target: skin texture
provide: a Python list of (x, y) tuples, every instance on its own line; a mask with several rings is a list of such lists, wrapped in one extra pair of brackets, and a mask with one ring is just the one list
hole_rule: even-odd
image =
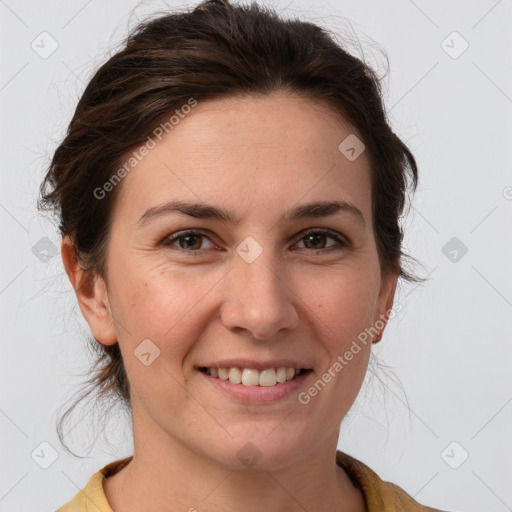
[[(268, 511), (365, 511), (364, 500), (342, 469), (335, 465), (334, 457), (341, 422), (357, 396), (367, 369), (372, 340), (306, 405), (299, 404), (296, 393), (274, 403), (244, 405), (222, 395), (193, 367), (198, 364), (236, 356), (254, 359), (293, 358), (315, 370), (301, 390), (307, 389), (345, 353), (363, 330), (375, 324), (392, 307), (397, 275), (381, 276), (371, 216), (371, 174), (366, 152), (351, 162), (337, 149), (341, 141), (356, 131), (325, 105), (294, 95), (274, 93), (267, 96), (251, 96), (201, 102), (121, 181), (107, 250), (107, 277), (90, 279), (82, 273), (67, 238), (62, 241), (62, 257), (82, 311), (96, 340), (106, 345), (119, 342), (131, 386), (134, 435), (134, 459), (126, 468), (103, 482), (106, 496), (115, 512), (188, 510), (193, 506), (198, 512), (223, 510)], [(237, 225), (170, 212), (138, 227), (139, 218), (148, 209), (171, 200), (203, 202), (225, 208), (241, 219)], [(279, 219), (293, 206), (319, 200), (345, 200), (362, 211), (365, 226), (348, 213), (284, 222)], [(147, 367), (134, 354), (135, 348), (147, 338), (160, 349), (160, 355)], [(344, 248), (331, 238), (306, 239), (303, 230), (328, 228), (349, 239), (350, 245)], [(251, 264), (238, 255), (236, 248), (250, 235), (263, 251)], [(247, 442), (253, 443), (263, 456), (249, 468), (236, 455)], [(189, 228), (201, 229), (205, 236), (189, 241), (176, 239), (171, 247), (163, 245), (167, 236)]]

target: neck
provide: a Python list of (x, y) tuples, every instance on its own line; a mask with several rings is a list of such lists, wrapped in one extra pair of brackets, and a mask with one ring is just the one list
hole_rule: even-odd
[(247, 512), (303, 512), (307, 510), (323, 510), (337, 512), (366, 512), (363, 496), (342, 468), (335, 464), (335, 455), (338, 432), (334, 432), (321, 446), (317, 446), (310, 452), (303, 447), (298, 448), (296, 459), (276, 469), (256, 469), (257, 465), (241, 469), (232, 469), (197, 450), (193, 450), (164, 433), (153, 424), (150, 433), (144, 424), (144, 437), (134, 421), (134, 455), (132, 461), (118, 473), (104, 480), (103, 485), (107, 500), (115, 512), (133, 512), (143, 510), (150, 512), (168, 512), (179, 510), (190, 512), (230, 511), (242, 509)]

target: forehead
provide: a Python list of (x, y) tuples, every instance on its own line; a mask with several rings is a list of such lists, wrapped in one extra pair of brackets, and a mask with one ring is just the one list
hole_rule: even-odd
[(243, 216), (244, 212), (265, 215), (280, 205), (290, 207), (303, 199), (309, 201), (329, 199), (341, 199), (357, 205), (367, 218), (370, 213), (371, 194), (369, 161), (365, 152), (352, 162), (338, 149), (341, 142), (357, 132), (336, 113), (324, 104), (302, 97), (276, 93), (266, 96), (240, 97), (201, 101), (186, 115), (182, 115), (169, 133), (164, 133), (161, 141), (155, 138), (156, 144), (122, 181), (116, 208), (124, 211), (128, 205), (132, 214), (174, 198), (221, 204)]

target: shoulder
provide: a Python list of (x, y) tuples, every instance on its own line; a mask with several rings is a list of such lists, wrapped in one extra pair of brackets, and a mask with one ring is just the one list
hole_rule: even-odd
[(66, 504), (55, 511), (58, 512), (86, 512), (92, 510), (101, 510), (101, 512), (113, 512), (106, 498), (103, 488), (103, 480), (107, 477), (112, 475), (121, 470), (133, 457), (129, 457), (124, 459), (112, 462), (101, 469), (91, 476), (85, 487), (81, 490)]
[(443, 511), (425, 506), (416, 501), (400, 487), (392, 483), (383, 480), (370, 468), (362, 462), (347, 454), (338, 450), (336, 453), (336, 463), (344, 469), (352, 480), (355, 485), (359, 487), (367, 502), (368, 512), (393, 512), (396, 510), (406, 510), (409, 512), (443, 512)]

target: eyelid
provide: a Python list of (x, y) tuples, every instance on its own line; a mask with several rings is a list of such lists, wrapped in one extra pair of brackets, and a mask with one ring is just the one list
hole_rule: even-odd
[[(209, 239), (212, 244), (216, 245), (211, 238), (209, 234), (208, 230), (192, 228), (190, 229), (182, 230), (166, 236), (161, 243), (165, 246), (170, 246), (176, 241), (185, 236), (190, 235), (199, 235)], [(195, 253), (199, 253), (201, 250), (192, 251), (188, 251), (181, 248), (177, 248), (182, 252)]]
[(299, 233), (302, 238), (307, 235), (311, 233), (321, 233), (329, 236), (335, 239), (339, 242), (344, 244), (349, 245), (350, 243), (349, 239), (344, 235), (336, 231), (326, 228), (309, 228)]
[[(335, 240), (341, 248), (347, 248), (351, 246), (350, 240), (342, 234), (327, 228), (307, 228), (299, 233), (299, 238), (296, 243), (300, 242), (303, 238), (309, 234), (323, 234)], [(208, 238), (215, 246), (215, 243), (208, 234), (208, 230), (196, 228), (191, 228), (174, 233), (165, 237), (162, 242), (164, 246), (171, 246), (173, 242), (188, 235), (199, 235)], [(200, 253), (201, 250), (189, 251), (179, 248), (180, 252), (191, 253)], [(317, 249), (316, 252), (328, 252), (329, 248), (325, 248), (323, 249)], [(312, 252), (316, 249), (310, 249), (306, 248), (306, 249)]]

